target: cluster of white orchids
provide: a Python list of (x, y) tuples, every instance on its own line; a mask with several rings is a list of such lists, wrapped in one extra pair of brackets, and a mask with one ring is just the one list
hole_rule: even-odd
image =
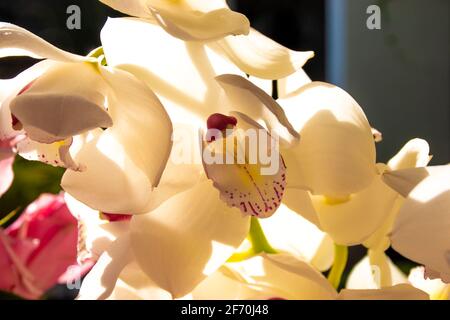
[[(0, 141), (22, 157), (66, 168), (61, 182), (66, 203), (79, 223), (78, 258), (80, 264), (90, 260), (94, 265), (81, 284), (80, 299), (448, 299), (450, 274), (450, 165), (427, 166), (431, 158), (427, 141), (412, 139), (386, 164), (376, 162), (375, 144), (381, 140), (381, 134), (372, 128), (361, 107), (346, 91), (329, 83), (312, 81), (301, 68), (315, 53), (290, 50), (254, 30), (245, 16), (230, 9), (224, 0), (100, 0), (130, 17), (108, 19), (101, 32), (101, 46), (85, 57), (65, 52), (19, 26), (0, 22), (0, 57), (27, 56), (41, 60), (14, 78), (0, 81)], [(364, 245), (368, 256), (355, 266), (342, 290), (342, 277), (348, 254), (348, 246)], [(419, 265), (408, 276), (392, 263), (385, 252), (389, 247)]]

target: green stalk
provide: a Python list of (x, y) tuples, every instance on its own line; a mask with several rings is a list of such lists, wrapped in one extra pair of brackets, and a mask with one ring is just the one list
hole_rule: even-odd
[(14, 210), (4, 217), (0, 219), (0, 227), (4, 226), (7, 223), (18, 213), (19, 209), (19, 208)]
[(266, 237), (261, 226), (258, 218), (252, 217), (251, 220), (251, 224), (250, 228), (249, 239), (252, 245), (253, 249), (256, 254), (264, 252), (266, 253), (273, 254), (278, 252), (271, 246)]
[(270, 245), (267, 239), (259, 222), (259, 219), (255, 217), (251, 217), (251, 223), (248, 238), (251, 244), (251, 248), (246, 251), (233, 254), (228, 260), (227, 262), (239, 262), (250, 258), (260, 253), (265, 253), (274, 254), (278, 252)]
[(328, 279), (335, 289), (338, 289), (340, 284), (343, 273), (347, 264), (348, 256), (348, 247), (335, 244), (334, 249), (335, 247), (334, 254), (334, 262), (332, 267), (328, 275)]

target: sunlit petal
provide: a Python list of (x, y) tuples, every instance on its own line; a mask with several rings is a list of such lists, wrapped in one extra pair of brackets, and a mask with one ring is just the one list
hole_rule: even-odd
[(16, 147), (19, 155), (28, 160), (35, 161), (39, 161), (55, 167), (61, 167), (70, 169), (75, 171), (79, 171), (85, 169), (82, 165), (74, 161), (69, 151), (72, 144), (73, 139), (71, 138), (57, 142), (48, 144), (36, 142), (28, 138), (26, 138), (18, 143)]
[(314, 56), (314, 52), (310, 51), (306, 52), (294, 51), (287, 48), (277, 43), (254, 29), (250, 29), (249, 35), (234, 36), (230, 36), (218, 41), (218, 44), (229, 58), (234, 63), (245, 73), (259, 78), (270, 80), (284, 78), (294, 73), (302, 67), (308, 60)]
[(134, 216), (131, 222), (132, 241), (133, 251), (138, 263), (146, 274), (161, 288), (168, 291), (176, 298), (187, 294), (206, 277), (218, 269), (232, 254), (245, 238), (249, 229), (249, 218), (244, 218), (237, 209), (230, 208), (219, 198), (219, 194), (210, 181), (206, 181), (198, 184), (189, 190), (179, 193), (166, 201), (156, 209), (148, 214)]
[(448, 232), (450, 225), (450, 165), (433, 167), (402, 170), (386, 174), (385, 181), (393, 188), (403, 194), (408, 190), (413, 190), (408, 193), (407, 198), (398, 215), (390, 237), (394, 249), (406, 257), (423, 265), (439, 274), (445, 282), (450, 282), (450, 239)]
[(156, 20), (164, 30), (173, 36), (183, 40), (192, 41), (209, 41), (218, 39), (228, 35), (248, 34), (249, 30), (249, 21), (245, 16), (228, 8), (225, 1), (219, 0), (183, 0), (179, 1), (143, 0), (100, 0), (115, 9), (130, 15), (143, 18)]
[[(142, 80), (158, 95), (174, 123), (194, 123), (201, 127), (208, 116), (214, 111), (223, 110), (229, 110), (224, 92), (214, 80), (217, 75), (226, 73), (241, 74), (238, 68), (215, 52), (199, 43), (185, 42), (167, 35), (159, 26), (141, 20), (123, 19), (108, 19), (102, 31), (101, 36), (103, 47), (109, 65), (129, 71)], [(155, 50), (156, 44), (159, 50)]]
[(83, 172), (66, 171), (62, 181), (62, 187), (74, 197), (93, 208), (104, 212), (128, 214), (145, 212), (152, 189), (158, 184), (170, 153), (172, 126), (167, 114), (158, 99), (146, 86), (131, 75), (122, 71), (102, 68), (102, 74), (111, 87), (113, 95), (108, 96), (109, 111), (114, 123), (112, 127), (102, 132), (97, 132), (95, 136), (85, 144), (74, 158), (87, 168)]
[(277, 83), (278, 85), (278, 98), (284, 98), (290, 95), (294, 95), (295, 91), (299, 90), (302, 86), (306, 85), (312, 82), (310, 78), (302, 68), (299, 68), (296, 72), (292, 74), (287, 77), (279, 79)]
[(300, 137), (296, 130), (292, 126), (283, 110), (277, 102), (270, 96), (252, 83), (241, 76), (229, 74), (217, 76), (216, 79), (225, 91), (234, 111), (242, 112), (256, 121), (264, 121), (269, 131), (273, 131), (282, 139), (285, 144), (292, 145), (297, 143)]
[(89, 61), (94, 61), (96, 60), (72, 54), (57, 48), (34, 34), (16, 25), (8, 23), (0, 22), (0, 58), (11, 56), (27, 56), (39, 59), (46, 58), (58, 61), (70, 62)]
[(333, 299), (338, 295), (326, 278), (307, 263), (297, 259), (287, 254), (276, 254), (268, 255), (264, 254), (238, 263), (230, 263), (226, 265), (235, 273), (235, 279), (242, 282), (254, 290), (254, 295), (246, 299), (261, 299), (280, 298), (290, 300), (306, 300), (317, 299), (326, 300)]
[[(398, 194), (386, 186), (378, 175), (367, 188), (357, 193), (351, 195), (346, 199), (332, 199), (321, 196), (312, 196), (313, 205), (316, 211), (319, 221), (321, 229), (329, 234), (336, 243), (343, 245), (353, 245), (360, 244), (381, 227), (393, 209)], [(378, 165), (379, 169), (383, 170), (384, 165)]]
[(112, 292), (120, 274), (127, 264), (131, 261), (132, 257), (130, 250), (130, 242), (128, 236), (123, 236), (114, 241), (100, 257), (92, 269), (84, 279), (77, 299), (83, 300), (106, 299)]
[(290, 187), (306, 188), (314, 194), (321, 194), (336, 198), (340, 198), (361, 190), (369, 186), (376, 174), (375, 161), (375, 147), (370, 126), (362, 110), (354, 99), (343, 90), (333, 85), (320, 82), (314, 82), (304, 86), (294, 94), (278, 101), (285, 111), (288, 119), (301, 137), (301, 141), (296, 147), (282, 151), (289, 171), (289, 183)]
[(398, 170), (410, 168), (420, 167), (424, 167), (428, 164), (432, 157), (429, 155), (430, 149), (428, 144), (425, 140), (421, 139), (412, 139), (388, 162), (389, 170)]
[[(346, 289), (380, 289), (380, 269), (375, 266), (370, 265), (369, 257), (366, 256), (355, 265), (350, 273), (346, 283)], [(391, 285), (395, 285), (407, 282), (406, 274), (405, 276), (398, 267), (392, 263), (391, 259), (387, 258), (388, 263), (392, 281)]]
[(109, 88), (101, 76), (95, 64), (84, 63), (57, 63), (49, 69), (43, 75), (36, 79), (14, 99), (10, 103), (10, 111), (20, 122), (30, 138), (38, 142), (49, 143), (60, 141), (98, 127), (106, 128), (112, 126), (112, 120), (105, 108), (105, 97), (108, 93)]
[(120, 237), (128, 233), (129, 229), (129, 221), (125, 220), (122, 221), (110, 222), (105, 219), (102, 219), (102, 214), (99, 212), (88, 207), (65, 192), (64, 197), (65, 201), (70, 211), (78, 221), (78, 260), (81, 262), (88, 260), (97, 261), (101, 255), (105, 252), (114, 241)]
[(339, 294), (338, 299), (341, 300), (429, 300), (429, 296), (424, 292), (408, 284), (400, 284), (395, 286), (379, 289), (359, 290), (343, 289)]
[(11, 114), (10, 105), (11, 101), (29, 84), (34, 80), (39, 77), (56, 63), (47, 59), (36, 64), (22, 72), (14, 78), (6, 80), (1, 80), (0, 84), (2, 88), (0, 103), (0, 140), (3, 140), (13, 138), (21, 132), (13, 128), (13, 119)]
[(266, 236), (272, 247), (279, 251), (287, 252), (296, 257), (307, 261), (320, 270), (324, 271), (329, 269), (333, 263), (334, 251), (333, 242), (330, 237), (320, 230), (314, 225), (284, 205), (282, 205), (273, 216), (267, 219), (260, 219), (260, 222)]

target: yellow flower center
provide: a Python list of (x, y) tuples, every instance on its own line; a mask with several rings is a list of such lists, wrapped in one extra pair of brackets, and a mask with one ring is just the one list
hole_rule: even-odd
[(344, 197), (334, 197), (324, 196), (323, 199), (324, 203), (328, 205), (337, 205), (345, 203), (349, 201), (351, 197), (349, 194), (348, 196)]

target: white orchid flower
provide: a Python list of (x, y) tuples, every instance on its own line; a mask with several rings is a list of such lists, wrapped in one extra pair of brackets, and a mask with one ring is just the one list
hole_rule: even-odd
[[(314, 195), (310, 192), (288, 187), (284, 199), (284, 203), (313, 223), (329, 235), (338, 246), (337, 250), (344, 254), (346, 250), (345, 246), (363, 244), (369, 249), (368, 254), (370, 262), (366, 268), (364, 263), (358, 266), (362, 273), (371, 275), (370, 279), (366, 280), (365, 284), (377, 283), (377, 288), (390, 286), (398, 283), (393, 278), (396, 274), (392, 273), (389, 260), (383, 252), (391, 245), (388, 236), (403, 201), (401, 196), (386, 185), (382, 180), (382, 173), (388, 170), (396, 170), (401, 168), (418, 167), (425, 167), (430, 160), (429, 147), (425, 140), (413, 139), (405, 145), (399, 153), (389, 161), (387, 165), (377, 164), (378, 172), (370, 184), (361, 191), (350, 194), (347, 198), (335, 199), (319, 195)], [(346, 257), (342, 255), (342, 265), (345, 266)], [(359, 271), (354, 271), (355, 278), (359, 279)], [(376, 273), (371, 272), (370, 267), (378, 268)], [(368, 285), (365, 289), (371, 289), (373, 285)], [(351, 288), (358, 286), (352, 283)], [(358, 285), (359, 289), (365, 288)], [(334, 259), (340, 259), (336, 255)], [(339, 274), (336, 279), (340, 278)]]
[[(177, 297), (187, 293), (204, 278), (213, 272), (231, 256), (247, 235), (249, 228), (249, 219), (241, 217), (241, 213), (262, 217), (271, 216), (281, 204), (286, 182), (285, 168), (282, 159), (277, 155), (280, 165), (276, 172), (266, 175), (260, 174), (261, 164), (239, 166), (198, 163), (179, 164), (174, 161), (179, 149), (175, 142), (170, 159), (159, 186), (153, 193), (150, 212), (142, 216), (133, 217), (131, 223), (131, 247), (138, 264), (147, 275), (161, 287)], [(194, 143), (189, 144), (189, 151), (201, 155), (206, 150), (216, 154), (229, 154), (234, 157), (236, 152), (233, 148), (222, 150), (222, 141), (234, 140), (241, 141), (238, 132), (219, 140), (203, 139), (202, 151), (196, 143), (199, 129), (221, 131), (226, 128), (268, 130), (278, 135), (284, 145), (295, 145), (300, 137), (290, 125), (281, 107), (266, 93), (239, 75), (241, 71), (231, 63), (202, 43), (187, 43), (169, 36), (156, 25), (135, 19), (109, 19), (102, 32), (103, 48), (109, 65), (126, 70), (136, 75), (154, 89), (166, 107), (174, 125), (174, 132), (194, 139)], [(317, 257), (318, 262), (324, 270), (331, 259)], [(129, 34), (145, 36), (148, 41), (142, 42), (130, 37)], [(198, 207), (197, 213), (187, 216), (185, 210), (194, 206)], [(320, 247), (325, 238), (322, 232), (317, 238), (316, 247)], [(207, 178), (211, 179), (220, 194), (214, 191)], [(308, 258), (314, 259), (315, 250), (310, 250)], [(220, 236), (226, 229), (230, 230), (225, 237)], [(212, 202), (197, 200), (210, 197)], [(154, 49), (153, 43), (159, 43), (158, 51)], [(191, 266), (180, 270), (179, 265)], [(172, 214), (181, 217), (171, 219)], [(235, 211), (228, 206), (240, 208)], [(299, 216), (297, 224), (302, 224)]]
[[(100, 248), (103, 252), (94, 267), (84, 280), (79, 299), (103, 299), (108, 297), (114, 288), (121, 272), (131, 261), (135, 261), (141, 270), (162, 289), (169, 292), (171, 296), (180, 297), (188, 293), (199, 283), (223, 264), (233, 253), (247, 235), (249, 230), (250, 217), (243, 217), (239, 210), (230, 207), (220, 199), (218, 191), (213, 187), (211, 181), (205, 180), (199, 182), (183, 191), (178, 192), (171, 189), (169, 180), (163, 176), (161, 183), (162, 190), (167, 190), (174, 195), (165, 200), (156, 208), (147, 214), (132, 216), (127, 232), (114, 235), (106, 248)], [(96, 237), (102, 236), (97, 232)]]
[[(274, 153), (274, 161), (279, 162), (278, 168), (269, 174), (260, 174), (262, 163), (250, 164), (247, 160), (245, 165), (211, 164), (204, 161), (204, 157), (198, 157), (206, 152), (235, 157), (237, 151), (232, 148), (224, 151), (220, 149), (225, 141), (238, 140), (239, 146), (244, 139), (236, 133), (229, 137), (213, 141), (204, 141), (201, 151), (194, 145), (198, 143), (198, 130), (213, 130), (222, 131), (227, 129), (263, 131), (263, 138), (273, 141), (269, 135), (276, 134), (280, 137), (281, 143), (288, 145), (297, 143), (299, 136), (293, 129), (280, 106), (266, 93), (239, 75), (240, 71), (235, 66), (203, 44), (183, 42), (168, 35), (156, 25), (137, 20), (127, 19), (109, 19), (102, 32), (102, 41), (106, 57), (110, 65), (132, 72), (155, 90), (167, 109), (174, 125), (174, 133), (181, 136), (181, 143), (175, 145), (171, 155), (177, 156), (179, 145), (183, 146), (190, 142), (195, 141), (187, 148), (200, 160), (197, 164), (204, 162), (205, 171), (214, 184), (221, 192), (221, 196), (228, 204), (238, 207), (248, 214), (263, 217), (271, 215), (281, 203), (285, 182), (285, 169), (282, 159)], [(129, 38), (129, 34), (142, 34), (148, 41), (144, 42)], [(152, 43), (159, 43), (159, 50), (154, 50)], [(188, 159), (188, 163), (196, 163), (194, 159)]]
[[(380, 247), (384, 247), (383, 252), (390, 245), (385, 240), (400, 205), (401, 197), (387, 186), (383, 182), (381, 178), (384, 171), (389, 170), (396, 170), (400, 168), (417, 167), (425, 167), (430, 159), (428, 145), (424, 140), (414, 139), (407, 143), (398, 154), (389, 161), (387, 165), (381, 164), (377, 164), (378, 172), (370, 184), (365, 188), (359, 192), (351, 194), (348, 199), (334, 199), (321, 196), (312, 195), (311, 200), (317, 216), (316, 220), (320, 228), (331, 236), (335, 242), (341, 245), (355, 245), (367, 242), (367, 246), (373, 249)], [(380, 234), (373, 235), (377, 230)], [(369, 239), (372, 235), (374, 239)]]
[[(262, 254), (240, 262), (226, 264), (202, 282), (191, 292), (180, 299), (211, 300), (219, 299), (234, 300), (356, 300), (389, 300), (410, 299), (425, 300), (429, 297), (426, 293), (407, 284), (399, 285), (383, 289), (373, 290), (352, 290), (346, 289), (338, 293), (324, 277), (307, 263), (287, 254)], [(108, 299), (114, 300), (171, 299), (171, 295), (160, 288), (139, 269), (136, 264), (130, 263), (123, 271), (117, 284)]]
[(225, 0), (179, 0), (175, 1), (167, 0), (99, 0), (113, 8), (131, 16), (138, 17), (151, 23), (156, 23), (168, 33), (177, 38), (187, 41), (207, 42), (207, 46), (225, 56), (240, 68), (245, 73), (263, 79), (278, 79), (285, 78), (301, 68), (315, 54), (311, 51), (305, 52), (293, 51), (279, 44), (250, 27), (250, 23), (244, 15), (230, 10)]
[(406, 198), (404, 203), (399, 212), (389, 237), (394, 249), (406, 257), (425, 266), (429, 277), (434, 278), (440, 278), (446, 283), (450, 283), (450, 238), (448, 232), (450, 225), (450, 165), (423, 167), (387, 172), (383, 175), (383, 180), (392, 188)]
[[(33, 66), (15, 78), (8, 81), (8, 93), (1, 106), (0, 140), (22, 132), (28, 137), (17, 145), (18, 152), (27, 159), (40, 161), (68, 168), (63, 178), (62, 185), (65, 190), (88, 205), (104, 212), (125, 213), (144, 211), (151, 191), (158, 183), (171, 148), (171, 123), (158, 98), (142, 83), (129, 73), (101, 65), (100, 59), (79, 56), (60, 50), (24, 29), (8, 23), (0, 23), (0, 57), (23, 55), (45, 60)], [(155, 153), (153, 148), (157, 148), (159, 152)]]
[[(133, 258), (119, 254), (120, 258), (110, 259), (111, 252), (105, 252), (111, 243), (121, 236), (129, 237), (121, 228), (121, 233), (111, 233), (120, 223), (110, 223), (100, 220), (98, 213), (90, 213), (90, 221), (97, 221), (94, 227), (101, 223), (102, 229), (98, 230), (86, 229), (84, 247), (88, 248), (95, 244), (94, 252), (104, 252), (101, 262), (107, 259), (107, 263), (97, 264), (84, 281), (79, 299), (101, 299), (109, 297), (137, 299), (140, 294), (147, 299), (168, 299), (185, 295), (207, 276), (215, 278), (216, 270), (230, 257), (229, 261), (246, 259), (262, 251), (245, 251), (245, 257), (238, 252), (248, 247), (241, 245), (237, 253), (233, 254), (248, 233), (248, 218), (242, 218), (236, 209), (231, 209), (217, 196), (217, 192), (206, 179), (201, 168), (194, 166), (189, 169), (170, 165), (163, 175), (160, 186), (154, 190), (156, 210), (144, 216), (132, 216), (131, 229), (132, 241), (128, 248), (123, 247), (123, 252), (132, 252)], [(328, 269), (333, 259), (333, 249), (331, 240), (315, 226), (288, 209), (282, 206), (273, 217), (260, 220), (271, 242), (279, 252), (289, 252), (300, 258), (304, 258), (322, 270)], [(180, 180), (181, 174), (197, 177), (197, 181), (192, 188), (190, 179)], [(176, 194), (161, 204), (161, 199), (166, 199), (165, 193)], [(249, 237), (262, 236), (258, 231), (252, 230)], [(146, 288), (145, 282), (152, 282), (151, 289)], [(120, 278), (116, 280), (119, 268), (125, 268), (120, 273)], [(253, 221), (252, 228), (258, 228), (258, 224)], [(73, 199), (67, 203), (72, 207)], [(81, 225), (89, 225), (86, 221)]]
[[(349, 280), (350, 288), (365, 288), (360, 284), (353, 284), (359, 282), (359, 273), (372, 276), (366, 280), (367, 289), (373, 288), (372, 283), (376, 283), (376, 288), (391, 286), (399, 283), (398, 272), (394, 272), (390, 261), (384, 253), (391, 245), (388, 237), (403, 201), (402, 197), (386, 185), (382, 180), (382, 173), (386, 171), (414, 167), (425, 167), (431, 158), (429, 154), (429, 147), (426, 141), (419, 139), (412, 139), (386, 165), (382, 164), (377, 165), (379, 172), (370, 185), (365, 189), (350, 196), (348, 200), (335, 202), (321, 196), (311, 196), (311, 201), (316, 215), (311, 217), (323, 231), (328, 233), (335, 243), (345, 246), (363, 244), (368, 248), (368, 256), (369, 262), (366, 266), (366, 259), (358, 265), (352, 274), (357, 280)], [(289, 201), (291, 191), (288, 191), (285, 203)]]

